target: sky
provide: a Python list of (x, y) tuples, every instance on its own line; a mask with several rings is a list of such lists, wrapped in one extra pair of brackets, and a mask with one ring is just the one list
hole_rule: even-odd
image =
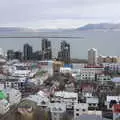
[(103, 22), (116, 23), (120, 22), (120, 18), (119, 14), (120, 10), (120, 0), (0, 0), (0, 26), (9, 26), (26, 27), (38, 29), (39, 28), (75, 28), (90, 23), (99, 23)]

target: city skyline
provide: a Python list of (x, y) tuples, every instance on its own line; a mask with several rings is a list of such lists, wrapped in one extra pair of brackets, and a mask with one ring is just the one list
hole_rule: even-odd
[(120, 2), (119, 0), (102, 0), (98, 1), (94, 0), (68, 0), (39, 0), (25, 0), (27, 1), (21, 0), (17, 0), (19, 1), (13, 0), (11, 1), (7, 0), (3, 0), (5, 1), (0, 1), (0, 15), (2, 16), (0, 20), (0, 26), (14, 26), (21, 27), (40, 28), (74, 28), (79, 27), (86, 24), (90, 23), (94, 23), (109, 22), (116, 23), (120, 22), (119, 18)]

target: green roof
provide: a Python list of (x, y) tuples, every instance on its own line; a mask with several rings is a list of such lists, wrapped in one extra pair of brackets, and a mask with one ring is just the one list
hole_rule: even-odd
[(7, 97), (6, 93), (2, 91), (0, 91), (0, 99), (6, 99)]

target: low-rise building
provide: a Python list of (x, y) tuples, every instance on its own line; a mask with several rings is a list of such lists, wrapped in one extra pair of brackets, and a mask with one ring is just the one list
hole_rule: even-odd
[(86, 100), (87, 105), (88, 103), (88, 108), (91, 109), (97, 109), (98, 108), (99, 100), (97, 97), (87, 97)]
[(104, 69), (103, 67), (99, 67), (89, 66), (84, 67), (86, 68), (81, 68), (80, 70), (79, 79), (82, 80), (95, 80), (95, 76), (96, 74), (100, 74), (103, 73)]
[(9, 106), (10, 106), (7, 100), (7, 96), (5, 92), (4, 91), (0, 91), (0, 114), (4, 114), (9, 111)]
[(113, 113), (113, 120), (119, 120), (120, 118), (120, 104), (117, 104), (113, 105), (112, 109)]
[(20, 91), (12, 88), (7, 88), (3, 90), (7, 95), (9, 97), (7, 98), (9, 103), (10, 103), (10, 105), (18, 104), (20, 102), (21, 98), (22, 98), (21, 93)]
[(106, 105), (108, 110), (112, 110), (113, 105), (115, 104), (119, 104), (120, 102), (120, 96), (107, 96), (106, 98), (105, 105)]
[(37, 94), (28, 96), (28, 97), (23, 99), (28, 100), (30, 100), (34, 102), (39, 106), (44, 107), (48, 107), (50, 102), (50, 100), (49, 100), (47, 95), (43, 95), (42, 93), (42, 95), (38, 93)]
[(66, 104), (66, 108), (69, 109), (73, 109), (74, 105), (74, 104), (78, 102), (78, 94), (73, 92), (57, 91), (59, 92), (55, 92), (53, 97), (52, 100), (52, 101), (56, 102), (65, 103)]
[(63, 103), (50, 103), (50, 109), (52, 120), (63, 120), (64, 119), (64, 115), (66, 111), (66, 105)]
[(2, 114), (2, 115), (8, 112), (10, 108), (10, 106), (7, 100), (6, 99), (2, 99), (1, 101), (0, 99), (0, 114)]
[(86, 103), (75, 103), (74, 106), (74, 120), (80, 117), (80, 115), (84, 114), (88, 112), (88, 104)]

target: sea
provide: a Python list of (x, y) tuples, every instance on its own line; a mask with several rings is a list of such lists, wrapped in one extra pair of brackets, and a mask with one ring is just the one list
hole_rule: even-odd
[[(71, 57), (74, 58), (82, 59), (86, 59), (88, 54), (88, 49), (92, 48), (96, 48), (98, 51), (98, 55), (113, 56), (120, 56), (120, 31), (111, 31), (113, 30), (107, 31), (99, 31), (97, 30), (93, 31), (88, 30), (90, 31), (68, 30), (41, 30), (39, 31), (23, 31), (17, 32), (1, 32), (0, 30), (0, 48), (4, 48), (2, 49), (6, 52), (9, 49), (18, 50), (23, 51), (23, 45), (26, 43), (30, 44), (33, 48), (34, 51), (39, 50), (41, 50), (41, 42), (42, 38), (48, 38), (52, 43), (52, 47), (53, 57), (56, 57), (58, 52), (60, 49), (60, 42), (64, 40), (68, 42), (70, 44), (71, 50)], [(29, 37), (32, 36), (33, 38), (24, 38), (25, 37)], [(39, 36), (39, 38), (35, 38), (33, 37), (35, 36)], [(14, 37), (17, 36), (17, 38), (8, 38), (10, 37)], [(4, 36), (6, 37), (7, 35), (7, 38), (3, 38)], [(19, 38), (20, 37), (21, 37), (23, 38)]]

